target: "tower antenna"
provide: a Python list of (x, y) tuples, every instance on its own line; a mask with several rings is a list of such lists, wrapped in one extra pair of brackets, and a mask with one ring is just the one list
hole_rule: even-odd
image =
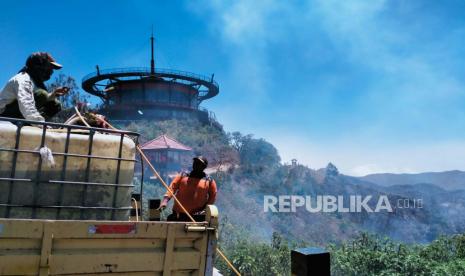
[(155, 74), (155, 70), (154, 53), (154, 45), (153, 28), (153, 24), (152, 26), (151, 43), (151, 74), (153, 75)]

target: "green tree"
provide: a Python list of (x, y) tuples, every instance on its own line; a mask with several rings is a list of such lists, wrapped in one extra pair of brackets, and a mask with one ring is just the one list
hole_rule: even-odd
[(330, 249), (332, 257), (332, 271), (334, 275), (446, 275), (465, 275), (465, 258), (460, 254), (464, 248), (464, 243), (465, 235), (460, 235), (449, 237), (441, 237), (434, 241), (428, 245), (406, 245), (401, 243), (397, 243), (387, 238), (380, 238), (374, 235), (363, 233), (358, 237), (351, 241), (346, 242), (339, 246), (332, 245)]
[(263, 139), (255, 139), (250, 136), (241, 136), (237, 141), (233, 143), (234, 147), (238, 150), (240, 159), (240, 163), (246, 172), (259, 173), (269, 169), (275, 169), (280, 166), (281, 159), (276, 148), (271, 144)]

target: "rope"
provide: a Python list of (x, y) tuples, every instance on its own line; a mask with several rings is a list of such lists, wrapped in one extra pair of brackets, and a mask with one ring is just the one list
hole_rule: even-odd
[[(154, 174), (160, 181), (167, 191), (171, 194), (173, 198), (179, 205), (184, 212), (189, 218), (192, 222), (196, 223), (195, 219), (191, 216), (187, 210), (177, 198), (174, 193), (171, 189), (162, 178), (158, 172), (147, 157), (143, 152), (139, 145), (137, 145), (137, 149), (142, 158), (145, 160)], [(237, 276), (241, 276), (240, 272), (239, 272), (221, 250), (217, 246), (216, 251), (220, 255), (230, 268)], [(115, 130), (119, 130), (111, 125), (105, 120), (96, 116), (93, 117), (102, 122), (107, 124), (111, 129)], [(80, 113), (76, 106), (75, 111), (83, 122), (89, 127), (90, 127)]]
[(217, 252), (223, 259), (227, 264), (233, 271), (233, 272), (237, 274), (235, 275), (241, 276), (240, 272), (238, 271), (230, 261), (218, 247), (217, 248), (216, 250)]
[(84, 124), (88, 127), (91, 127), (83, 117), (79, 111), (76, 105), (74, 108), (76, 112), (76, 113)]
[(163, 185), (169, 192), (172, 196), (173, 198), (179, 205), (183, 211), (189, 218), (192, 222), (196, 222), (194, 219), (185, 208), (182, 204), (177, 198), (174, 193), (171, 189), (161, 177), (158, 172), (151, 163), (150, 161), (143, 152), (141, 148), (138, 146), (137, 145), (137, 150), (138, 150), (140, 154), (147, 163), (156, 177), (158, 178)]

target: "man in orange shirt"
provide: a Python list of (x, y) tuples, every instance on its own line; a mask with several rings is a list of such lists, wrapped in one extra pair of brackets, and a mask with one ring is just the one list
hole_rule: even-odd
[[(214, 204), (217, 191), (216, 182), (205, 174), (204, 171), (208, 165), (207, 158), (200, 156), (193, 158), (192, 171), (188, 174), (184, 173), (177, 176), (175, 178), (170, 185), (170, 188), (184, 207), (196, 221), (205, 221), (205, 215), (201, 214), (207, 205)], [(191, 221), (176, 201), (173, 207), (173, 213), (168, 217), (168, 221)], [(160, 205), (160, 209), (164, 209), (173, 195), (168, 191), (165, 195)]]

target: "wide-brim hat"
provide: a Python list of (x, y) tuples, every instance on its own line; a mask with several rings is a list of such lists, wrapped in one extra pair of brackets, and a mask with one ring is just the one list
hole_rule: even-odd
[(201, 156), (197, 156), (193, 158), (193, 160), (197, 160), (204, 164), (206, 168), (208, 165), (208, 161), (205, 157)]
[(49, 63), (51, 64), (54, 69), (61, 69), (63, 66), (57, 62), (56, 61), (49, 53), (46, 53)]
[(35, 52), (29, 56), (26, 62), (26, 66), (31, 67), (38, 66), (42, 66), (48, 63), (50, 65), (51, 65), (53, 69), (58, 70), (56, 69), (61, 69), (63, 66), (54, 59), (49, 53), (45, 52)]

